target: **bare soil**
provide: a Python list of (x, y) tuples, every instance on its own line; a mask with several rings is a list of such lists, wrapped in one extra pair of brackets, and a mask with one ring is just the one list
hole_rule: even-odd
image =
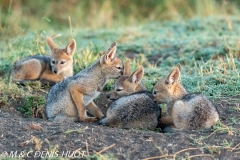
[[(200, 131), (184, 131), (177, 133), (169, 134), (163, 133), (159, 130), (154, 131), (134, 130), (127, 130), (115, 128), (111, 128), (93, 123), (86, 123), (56, 124), (42, 118), (31, 118), (23, 117), (21, 113), (17, 112), (16, 108), (22, 105), (22, 103), (13, 104), (12, 108), (0, 110), (0, 157), (22, 157), (25, 159), (35, 159), (59, 157), (60, 158), (80, 158), (85, 159), (85, 156), (94, 158), (94, 155), (103, 156), (109, 156), (106, 159), (113, 157), (117, 159), (141, 159), (155, 157), (155, 159), (172, 159), (176, 158), (205, 159), (239, 159), (240, 155), (240, 105), (240, 95), (234, 97), (216, 100), (214, 102), (220, 114), (221, 122), (226, 126), (219, 129), (212, 129)], [(105, 114), (108, 106), (106, 104), (107, 100), (105, 94), (101, 94), (99, 99), (95, 101)]]

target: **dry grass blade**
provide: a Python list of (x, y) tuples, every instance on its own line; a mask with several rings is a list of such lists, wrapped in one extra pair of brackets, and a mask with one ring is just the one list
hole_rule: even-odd
[(33, 138), (33, 142), (35, 145), (35, 149), (38, 151), (40, 151), (42, 148), (43, 141), (42, 141), (39, 139), (35, 137)]
[(75, 153), (79, 152), (81, 149), (81, 148), (76, 149), (78, 150), (73, 151), (71, 155), (68, 157), (73, 157)]
[(87, 155), (89, 155), (89, 153), (88, 144), (86, 140), (85, 144), (86, 142), (86, 147)]
[(30, 136), (33, 137), (31, 139), (21, 143), (20, 146), (23, 147), (24, 147), (25, 144), (31, 143), (31, 142), (35, 144), (35, 150), (40, 151), (42, 148), (42, 144), (43, 142), (39, 139), (34, 136)]
[(50, 38), (54, 39), (57, 38), (61, 36), (61, 34), (58, 34), (56, 35)]
[(218, 121), (214, 127), (216, 130), (212, 133), (209, 135), (209, 137), (217, 131), (224, 131), (228, 133), (228, 135), (234, 135), (234, 131), (232, 130), (233, 129), (224, 124), (220, 121)]
[(109, 146), (104, 148), (104, 149), (100, 151), (95, 153), (95, 155), (99, 155), (103, 152), (109, 149), (109, 148), (113, 148), (111, 147), (115, 146), (115, 144), (113, 144)]
[(71, 21), (71, 17), (69, 15), (68, 17), (70, 30), (70, 33), (73, 40), (73, 38), (72, 25)]
[(213, 159), (215, 158), (213, 157), (209, 154), (199, 154), (197, 155), (189, 156), (188, 158), (190, 159), (196, 157), (211, 157)]
[(188, 148), (181, 150), (173, 154), (169, 155), (158, 156), (146, 158), (142, 160), (149, 160), (162, 158), (173, 157), (173, 159), (175, 159), (176, 155), (183, 152), (191, 150), (197, 150), (200, 148)]
[(210, 134), (207, 138), (211, 137), (212, 135), (218, 131), (219, 130), (216, 130)]
[(175, 156), (180, 153), (191, 150), (199, 150), (199, 148), (188, 148), (181, 150), (175, 153), (174, 152), (174, 156)]
[(31, 136), (33, 137), (29, 140), (25, 141), (20, 144), (21, 147), (24, 147), (24, 145), (29, 143), (33, 141), (34, 136)]
[(240, 143), (239, 143), (229, 151), (233, 152), (235, 150), (240, 149), (240, 148), (236, 148), (239, 146), (240, 146)]
[(163, 156), (159, 156), (151, 157), (143, 159), (144, 160), (150, 160), (162, 158), (173, 157), (173, 155), (165, 155)]
[(68, 134), (74, 132), (78, 132), (79, 133), (84, 132), (87, 128), (88, 130), (88, 126), (87, 126), (84, 128), (74, 129), (68, 130), (62, 133)]

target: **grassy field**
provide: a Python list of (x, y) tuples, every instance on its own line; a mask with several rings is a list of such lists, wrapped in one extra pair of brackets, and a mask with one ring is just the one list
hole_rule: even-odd
[[(25, 101), (24, 105), (18, 106), (17, 110), (28, 116), (38, 117), (43, 114), (43, 109), (45, 106), (45, 95), (41, 92), (48, 93), (49, 87), (43, 86), (38, 82), (29, 83), (26, 87), (23, 87), (11, 82), (9, 78), (9, 72), (13, 63), (18, 60), (29, 55), (42, 54), (49, 55), (49, 51), (44, 38), (48, 35), (54, 36), (60, 33), (63, 35), (54, 40), (58, 46), (65, 47), (69, 40), (73, 37), (77, 43), (77, 49), (74, 58), (74, 69), (75, 73), (85, 68), (98, 58), (108, 47), (112, 41), (117, 41), (118, 45), (117, 50), (117, 54), (125, 61), (127, 57), (133, 58), (131, 66), (133, 71), (139, 65), (143, 65), (145, 70), (145, 75), (143, 81), (147, 88), (151, 91), (156, 82), (162, 77), (166, 75), (176, 64), (181, 63), (183, 72), (181, 81), (189, 93), (194, 93), (196, 92), (205, 94), (213, 101), (223, 98), (240, 95), (240, 56), (239, 49), (240, 45), (239, 40), (239, 19), (232, 17), (228, 20), (218, 17), (212, 17), (203, 19), (196, 18), (179, 22), (149, 23), (135, 27), (123, 27), (111, 29), (102, 29), (98, 30), (92, 29), (86, 29), (84, 30), (75, 28), (62, 31), (56, 31), (52, 29), (45, 31), (28, 32), (25, 36), (20, 36), (1, 42), (2, 49), (0, 73), (0, 93), (1, 97), (0, 101), (1, 107), (8, 108), (20, 101)], [(105, 90), (110, 90), (113, 80), (105, 86)], [(35, 112), (40, 109), (40, 113)]]
[[(69, 40), (73, 37), (77, 43), (77, 49), (74, 58), (74, 69), (75, 73), (85, 68), (99, 57), (108, 47), (112, 41), (117, 41), (118, 45), (117, 50), (118, 55), (125, 61), (126, 57), (134, 58), (132, 61), (132, 69), (134, 69), (140, 64), (144, 66), (145, 71), (144, 82), (148, 89), (151, 90), (153, 86), (161, 77), (165, 75), (179, 62), (182, 66), (183, 71), (182, 78), (182, 82), (189, 92), (199, 92), (204, 94), (213, 99), (224, 97), (230, 97), (234, 95), (239, 95), (240, 91), (240, 70), (239, 35), (240, 37), (239, 28), (240, 22), (235, 16), (227, 20), (219, 17), (204, 18), (206, 19), (196, 18), (178, 22), (162, 22), (164, 23), (154, 22), (134, 27), (123, 27), (111, 29), (81, 29), (73, 28), (62, 31), (58, 31), (51, 29), (44, 31), (29, 32), (24, 36), (19, 36), (14, 38), (10, 38), (6, 41), (1, 41), (2, 50), (0, 68), (2, 87), (6, 86), (5, 90), (1, 89), (1, 92), (6, 93), (7, 88), (11, 89), (16, 84), (8, 83), (8, 72), (15, 61), (30, 55), (41, 54), (50, 54), (44, 38), (48, 35), (53, 36), (59, 34), (63, 35), (54, 40), (58, 46), (65, 47)], [(108, 91), (110, 88), (110, 84), (105, 87)]]

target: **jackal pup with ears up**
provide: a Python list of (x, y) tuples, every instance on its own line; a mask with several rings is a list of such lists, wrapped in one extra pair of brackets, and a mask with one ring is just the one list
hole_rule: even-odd
[(17, 82), (24, 83), (24, 81), (29, 80), (40, 80), (44, 82), (49, 82), (53, 84), (60, 81), (65, 78), (73, 75), (73, 56), (75, 51), (76, 45), (76, 43), (74, 39), (70, 41), (66, 47), (67, 48), (61, 49), (57, 48), (55, 44), (51, 38), (50, 37), (46, 37), (46, 41), (48, 45), (51, 52), (51, 56), (39, 55), (31, 56), (20, 60), (20, 61), (16, 62), (13, 67), (11, 72), (11, 76), (12, 80)]
[(114, 100), (107, 111), (107, 116), (99, 121), (99, 124), (114, 127), (130, 129), (130, 128), (141, 129), (150, 129), (152, 130), (156, 128), (158, 124), (158, 119), (161, 113), (160, 108), (151, 98), (151, 93), (147, 91), (144, 86), (141, 82), (141, 80), (144, 74), (143, 66), (139, 66), (137, 70), (132, 73), (131, 74), (129, 60), (127, 60), (124, 69), (124, 74), (114, 83), (114, 88), (107, 97), (111, 100)]
[[(47, 99), (46, 108), (46, 114), (50, 121), (61, 122), (74, 122), (78, 121), (93, 122), (100, 118), (104, 116), (98, 107), (94, 104), (93, 100), (98, 96), (109, 79), (113, 78), (117, 78), (121, 76), (123, 71), (123, 67), (122, 63), (120, 59), (116, 57), (116, 43), (115, 41), (102, 57), (101, 55), (100, 59), (95, 62), (90, 66), (71, 77), (67, 78), (53, 86), (49, 92)], [(88, 110), (94, 117), (88, 117), (85, 110)]]
[(160, 103), (167, 103), (167, 110), (168, 116), (160, 118), (160, 123), (163, 123), (169, 125), (165, 130), (167, 132), (173, 132), (177, 129), (181, 130), (182, 129), (195, 129), (193, 130), (200, 129), (209, 128), (215, 124), (219, 120), (219, 116), (217, 111), (215, 107), (207, 97), (203, 95), (199, 94), (189, 94), (182, 85), (179, 80), (181, 73), (180, 63), (170, 72), (170, 74), (164, 78), (160, 79), (155, 86), (153, 90), (153, 94), (154, 100)]

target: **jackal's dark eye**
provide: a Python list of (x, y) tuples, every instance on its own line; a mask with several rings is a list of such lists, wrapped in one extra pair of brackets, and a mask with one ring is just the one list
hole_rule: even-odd
[(61, 61), (60, 64), (65, 64), (65, 61)]
[(153, 93), (155, 95), (160, 91), (154, 90)]
[(123, 68), (119, 67), (115, 67), (120, 70)]
[(55, 64), (55, 61), (53, 60), (50, 62), (53, 64)]
[(116, 91), (118, 92), (124, 90), (121, 88), (117, 88)]

